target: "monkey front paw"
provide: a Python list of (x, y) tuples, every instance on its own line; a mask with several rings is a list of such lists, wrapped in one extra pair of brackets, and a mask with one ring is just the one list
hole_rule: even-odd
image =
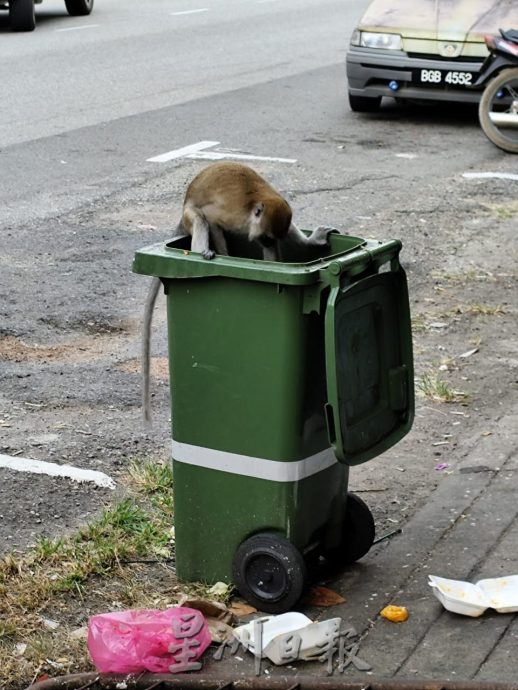
[(208, 249), (201, 252), (204, 259), (209, 260), (213, 259), (215, 256), (215, 252), (212, 250)]
[(318, 226), (312, 233), (310, 237), (313, 244), (325, 246), (325, 245), (329, 244), (329, 235), (334, 232), (339, 232), (336, 228), (328, 226)]

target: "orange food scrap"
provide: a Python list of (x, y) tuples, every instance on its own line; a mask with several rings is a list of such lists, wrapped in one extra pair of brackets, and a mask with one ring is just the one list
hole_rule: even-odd
[(409, 615), (408, 610), (404, 607), (397, 606), (393, 605), (388, 605), (380, 611), (380, 615), (390, 621), (396, 623), (404, 622), (408, 619)]

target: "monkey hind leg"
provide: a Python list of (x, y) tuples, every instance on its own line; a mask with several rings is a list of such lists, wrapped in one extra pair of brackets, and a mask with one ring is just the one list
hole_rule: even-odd
[(210, 234), (215, 250), (218, 255), (227, 256), (229, 255), (228, 249), (227, 242), (225, 238), (223, 230), (218, 226), (210, 225)]
[(180, 219), (175, 228), (172, 235), (172, 238), (176, 238), (185, 236), (189, 234), (188, 230), (184, 227), (183, 219)]
[(192, 238), (191, 245), (191, 251), (201, 253), (205, 259), (211, 259), (215, 256), (215, 252), (210, 247), (210, 226), (208, 222), (201, 212), (194, 208), (185, 208), (183, 216), (183, 222), (186, 227), (190, 225)]

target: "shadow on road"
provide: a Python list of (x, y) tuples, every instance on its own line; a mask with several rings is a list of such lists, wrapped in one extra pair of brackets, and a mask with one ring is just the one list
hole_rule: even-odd
[[(40, 26), (50, 26), (54, 23), (56, 28), (66, 28), (66, 22), (61, 20), (69, 20), (71, 19), (66, 10), (64, 3), (63, 4), (63, 11), (59, 12), (50, 10), (38, 11), (38, 6), (36, 6), (36, 32)], [(31, 34), (33, 32), (12, 32), (9, 19), (9, 12), (6, 10), (0, 10), (0, 34), (12, 34), (13, 36), (18, 35), (21, 33)]]
[(383, 122), (394, 121), (402, 124), (406, 123), (423, 126), (430, 125), (446, 125), (456, 128), (474, 125), (478, 127), (478, 104), (464, 104), (445, 102), (420, 102), (410, 101), (403, 103), (398, 103), (390, 99), (384, 99), (379, 111), (375, 113), (359, 113), (354, 115), (367, 121)]

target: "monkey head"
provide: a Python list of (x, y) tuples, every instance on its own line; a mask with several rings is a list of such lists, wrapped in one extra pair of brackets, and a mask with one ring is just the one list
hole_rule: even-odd
[(277, 240), (285, 239), (291, 226), (292, 216), (292, 212), (288, 203), (281, 196), (275, 196), (254, 203), (250, 214), (249, 229), (249, 240), (258, 240), (263, 247), (270, 247), (274, 246)]

